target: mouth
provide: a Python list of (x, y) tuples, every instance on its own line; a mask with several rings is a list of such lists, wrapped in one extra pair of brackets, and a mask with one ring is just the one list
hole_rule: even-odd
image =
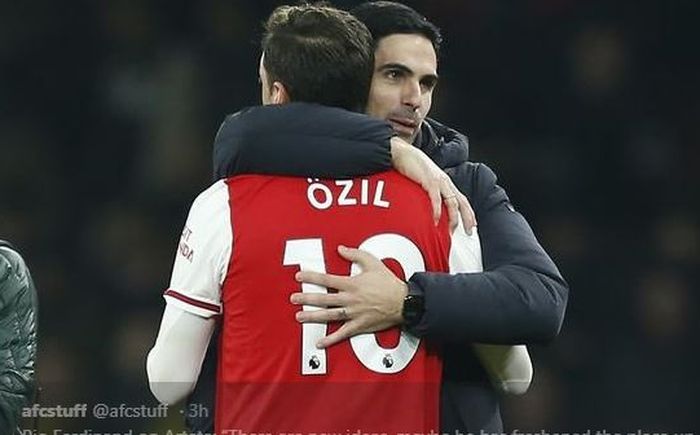
[(415, 120), (407, 118), (389, 118), (387, 121), (389, 122), (397, 133), (404, 133), (410, 135), (412, 135), (418, 126), (418, 124)]

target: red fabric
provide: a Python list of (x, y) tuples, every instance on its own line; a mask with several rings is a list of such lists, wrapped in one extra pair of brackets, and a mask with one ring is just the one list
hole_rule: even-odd
[[(293, 278), (300, 266), (284, 265), (285, 249), (290, 250), (289, 240), (321, 239), (327, 273), (350, 275), (350, 263), (340, 257), (335, 250), (340, 243), (353, 248), (378, 233), (383, 240), (399, 235), (413, 242), (420, 249), (427, 271), (447, 271), (450, 242), (445, 217), (436, 228), (427, 196), (419, 186), (392, 171), (366, 178), (367, 195), (362, 194), (363, 181), (354, 179), (352, 188), (337, 186), (334, 181), (322, 181), (332, 191), (333, 205), (323, 211), (312, 206), (306, 194), (310, 184), (308, 179), (264, 176), (240, 176), (228, 179), (234, 236), (232, 257), (222, 291), (223, 318), (217, 387), (216, 433), (237, 429), (244, 432), (303, 433), (335, 431), (347, 435), (357, 431), (373, 433), (425, 432), (438, 429), (439, 387), (442, 367), (438, 352), (421, 341), (417, 352), (405, 368), (395, 374), (377, 373), (364, 366), (347, 340), (326, 350), (326, 374), (302, 375), (302, 326), (295, 319), (295, 313), (302, 308), (289, 303), (289, 295), (302, 289)], [(381, 333), (380, 346), (395, 346), (398, 342), (399, 330)], [(347, 203), (356, 198), (358, 205), (336, 205), (342, 195)], [(381, 181), (385, 186), (375, 202), (375, 193)], [(329, 326), (329, 333), (337, 328), (338, 324)], [(318, 191), (316, 198), (323, 203), (323, 197)], [(389, 202), (388, 208), (374, 205)], [(364, 196), (369, 204), (362, 205)]]

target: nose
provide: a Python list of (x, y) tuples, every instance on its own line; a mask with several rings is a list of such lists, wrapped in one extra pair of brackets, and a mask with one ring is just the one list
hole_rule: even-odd
[(404, 85), (402, 96), (402, 104), (409, 106), (412, 110), (416, 110), (420, 106), (421, 100), (421, 88), (420, 83), (416, 80), (407, 80)]

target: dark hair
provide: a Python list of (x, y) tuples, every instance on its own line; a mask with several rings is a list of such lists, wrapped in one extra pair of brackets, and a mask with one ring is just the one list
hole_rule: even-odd
[(291, 100), (317, 103), (357, 111), (364, 111), (369, 93), (374, 63), (373, 37), (363, 23), (347, 12), (322, 4), (305, 4), (297, 6), (282, 6), (275, 9), (266, 22), (262, 45), (264, 56), (264, 65), (271, 82), (278, 81), (285, 85)]
[(366, 25), (370, 31), (376, 44), (384, 37), (394, 34), (420, 34), (430, 40), (436, 53), (439, 54), (442, 37), (440, 29), (417, 11), (406, 5), (390, 1), (376, 1), (361, 4), (350, 11), (356, 17)]

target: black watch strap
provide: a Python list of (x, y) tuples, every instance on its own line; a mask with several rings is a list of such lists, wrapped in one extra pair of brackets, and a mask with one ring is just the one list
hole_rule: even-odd
[(410, 331), (413, 328), (419, 324), (422, 319), (425, 309), (425, 304), (424, 295), (422, 291), (409, 283), (408, 282), (409, 289), (408, 293), (404, 299), (402, 308), (403, 324), (403, 328)]

